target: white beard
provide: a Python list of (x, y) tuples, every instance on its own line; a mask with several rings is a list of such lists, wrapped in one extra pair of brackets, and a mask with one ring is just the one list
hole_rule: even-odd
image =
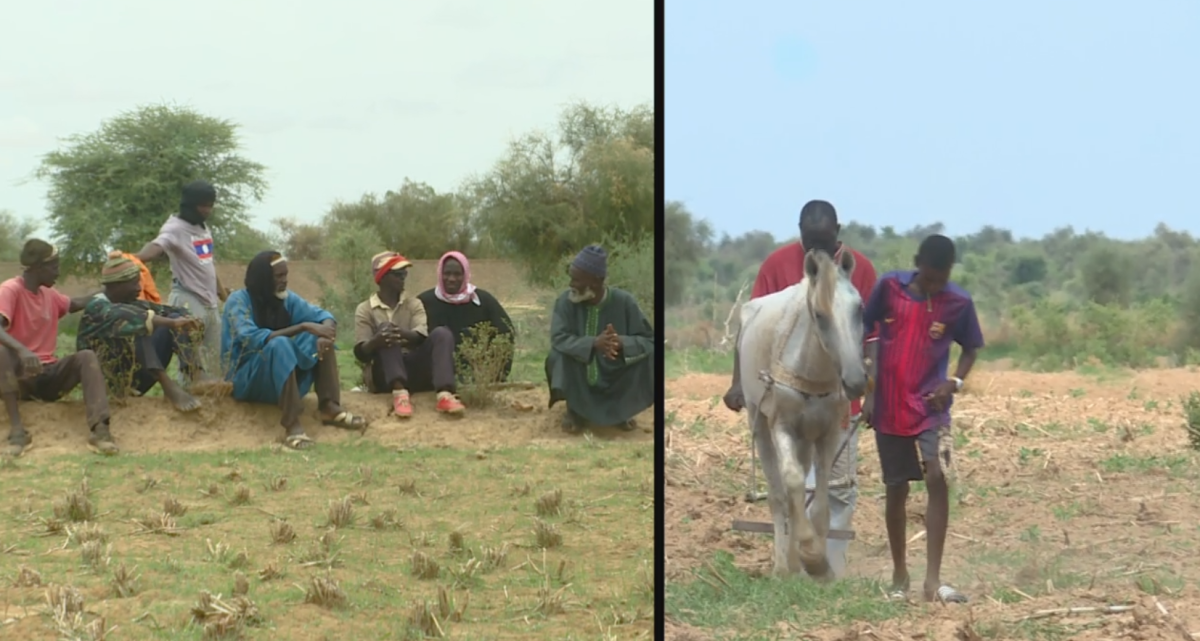
[(568, 297), (571, 302), (576, 304), (589, 301), (595, 298), (596, 294), (591, 288), (587, 288), (581, 291), (571, 288), (568, 293)]
[(276, 297), (281, 300), (286, 300), (288, 294), (288, 290), (284, 289), (286, 290), (274, 292)]

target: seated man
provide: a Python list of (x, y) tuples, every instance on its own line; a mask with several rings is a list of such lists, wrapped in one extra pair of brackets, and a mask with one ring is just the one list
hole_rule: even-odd
[(84, 308), (77, 335), (77, 351), (94, 351), (102, 364), (110, 395), (121, 397), (132, 391), (140, 397), (157, 384), (161, 384), (164, 396), (181, 412), (190, 412), (200, 408), (200, 402), (167, 376), (166, 368), (178, 350), (181, 368), (190, 375), (196, 365), (189, 331), (203, 331), (199, 320), (190, 316), (185, 309), (166, 306), (138, 299), (142, 286), (141, 270), (136, 263), (125, 257), (109, 258), (102, 269), (101, 280), (105, 292), (95, 295)]
[(618, 425), (627, 430), (635, 429), (634, 417), (654, 404), (655, 384), (653, 356), (655, 336), (653, 328), (630, 293), (605, 285), (607, 254), (600, 246), (593, 245), (583, 248), (569, 267), (570, 288), (556, 300), (551, 321), (551, 350), (545, 364), (550, 391), (550, 408), (561, 399), (568, 403), (562, 426), (566, 431), (577, 431), (588, 423), (604, 426)]
[(363, 367), (363, 384), (370, 393), (393, 393), (393, 412), (400, 418), (410, 418), (413, 412), (409, 392), (433, 391), (437, 393), (436, 411), (459, 415), (466, 408), (455, 395), (454, 336), (448, 328), (441, 327), (428, 331), (425, 307), (417, 297), (404, 297), (407, 274), (412, 263), (396, 252), (383, 252), (372, 258), (372, 274), (379, 291), (357, 306), (355, 317), (355, 356)]
[(32, 239), (25, 243), (20, 255), (24, 273), (0, 284), (0, 390), (11, 424), (5, 454), (18, 457), (31, 440), (20, 418), (17, 401), (35, 399), (53, 403), (82, 384), (87, 423), (90, 429), (89, 446), (96, 452), (109, 455), (120, 451), (110, 432), (109, 424), (110, 416), (104, 377), (95, 353), (89, 350), (82, 350), (61, 359), (55, 357), (59, 319), (84, 307), (91, 295), (72, 299), (54, 289), (59, 273), (59, 260), (56, 249), (44, 240)]
[[(481, 323), (488, 323), (494, 328), (496, 337), (513, 337), (513, 326), (511, 320), (501, 304), (492, 294), (471, 284), (469, 262), (461, 252), (451, 251), (441, 257), (438, 268), (438, 285), (418, 295), (427, 315), (427, 323), (430, 328), (447, 327), (453, 334), (456, 346), (461, 345), (464, 337), (470, 336), (472, 328)], [(508, 379), (512, 366), (512, 357), (510, 353), (498, 373), (498, 382)]]
[(308, 449), (313, 443), (301, 425), (302, 399), (315, 385), (323, 424), (351, 430), (365, 429), (367, 421), (344, 410), (340, 404), (340, 385), (335, 352), (336, 324), (332, 314), (308, 302), (287, 288), (288, 274), (287, 262), (277, 251), (263, 251), (248, 263), (243, 289), (230, 294), (226, 302), (222, 332), (222, 359), (230, 364), (227, 377), (233, 384), (233, 397), (240, 401), (277, 404), (282, 408), (281, 424), (286, 429), (284, 444), (293, 449)]

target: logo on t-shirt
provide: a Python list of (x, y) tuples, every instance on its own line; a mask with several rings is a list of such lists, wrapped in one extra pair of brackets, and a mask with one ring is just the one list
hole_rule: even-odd
[(205, 260), (212, 259), (213, 255), (213, 242), (211, 238), (206, 238), (202, 239), (194, 240), (192, 244), (197, 257), (201, 260)]

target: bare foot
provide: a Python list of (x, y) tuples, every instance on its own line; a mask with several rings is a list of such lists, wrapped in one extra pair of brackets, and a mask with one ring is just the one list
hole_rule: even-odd
[(186, 413), (199, 409), (201, 405), (200, 401), (184, 390), (179, 385), (173, 381), (168, 380), (161, 383), (164, 396), (170, 402), (180, 411)]

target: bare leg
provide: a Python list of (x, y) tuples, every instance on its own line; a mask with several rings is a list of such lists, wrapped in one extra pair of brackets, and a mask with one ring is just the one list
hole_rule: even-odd
[(909, 576), (906, 563), (906, 503), (909, 491), (909, 482), (903, 484), (891, 485), (886, 486), (885, 511), (885, 520), (887, 529), (888, 539), (894, 566), (893, 573), (892, 590), (906, 592), (909, 586)]
[(19, 362), (14, 352), (5, 346), (0, 346), (0, 391), (10, 423), (10, 429), (5, 450), (5, 454), (18, 457), (31, 440), (21, 420), (19, 412)]
[(295, 374), (294, 371), (285, 382), (280, 396), (279, 403), (282, 413), (281, 424), (285, 429), (285, 443), (294, 449), (306, 449), (314, 443), (306, 435), (300, 420), (303, 407)]
[(927, 601), (935, 600), (938, 588), (941, 587), (940, 572), (948, 526), (949, 501), (948, 496), (948, 483), (935, 458), (934, 461), (927, 461), (926, 484), (928, 495), (928, 503), (926, 519), (927, 541), (927, 571), (924, 586), (924, 596)]

